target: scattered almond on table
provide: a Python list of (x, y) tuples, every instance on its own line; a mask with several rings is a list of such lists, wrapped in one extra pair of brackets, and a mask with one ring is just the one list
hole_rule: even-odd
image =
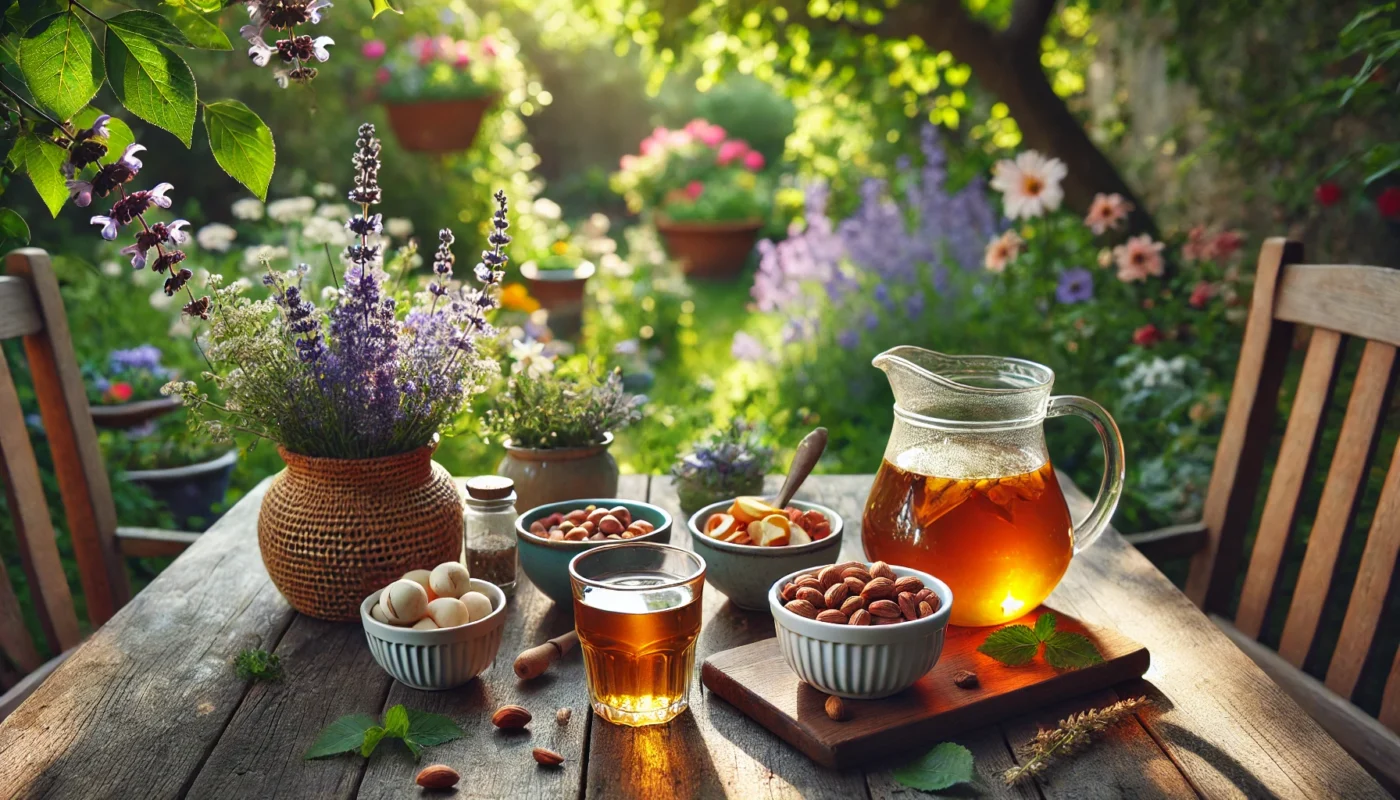
[(528, 710), (518, 705), (506, 705), (498, 709), (492, 717), (492, 724), (501, 729), (510, 730), (522, 729), (532, 720), (532, 716)]
[(550, 767), (559, 766), (564, 762), (563, 756), (553, 751), (543, 748), (534, 748), (532, 752), (534, 760), (541, 765)]
[(571, 716), (571, 708), (563, 707), (556, 712), (556, 721), (561, 726), (567, 725)]
[(460, 778), (459, 774), (449, 766), (438, 764), (423, 768), (416, 777), (416, 784), (426, 789), (443, 789), (450, 788), (456, 785)]
[(828, 697), (825, 703), (825, 712), (829, 718), (835, 721), (846, 721), (849, 717), (845, 702), (838, 696), (833, 695)]
[(704, 524), (704, 531), (708, 536), (728, 543), (771, 547), (807, 544), (831, 535), (831, 523), (822, 512), (814, 510), (804, 511), (795, 507), (777, 508), (756, 497), (738, 497), (726, 513), (713, 514)]
[(594, 541), (631, 539), (655, 531), (655, 526), (649, 521), (632, 519), (630, 510), (623, 506), (606, 509), (591, 504), (565, 513), (556, 512), (530, 524), (529, 533), (538, 538), (556, 541)]
[(826, 567), (803, 575), (783, 586), (780, 595), (786, 609), (805, 618), (832, 624), (867, 625), (892, 624), (924, 618), (937, 612), (941, 604), (938, 596), (914, 576), (898, 577), (888, 565), (880, 560), (869, 565), (852, 561)]

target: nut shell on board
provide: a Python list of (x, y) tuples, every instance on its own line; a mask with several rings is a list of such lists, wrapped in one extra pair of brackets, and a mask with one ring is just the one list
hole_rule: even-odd
[(541, 765), (553, 767), (562, 765), (564, 761), (564, 757), (558, 753), (544, 748), (533, 748), (532, 755), (535, 761)]
[(841, 697), (833, 695), (827, 698), (824, 705), (824, 710), (828, 717), (834, 721), (845, 721), (849, 719), (850, 715), (845, 702)]
[(532, 716), (528, 710), (518, 705), (506, 705), (497, 710), (492, 718), (492, 724), (501, 729), (508, 730), (522, 729), (532, 720)]
[(416, 784), (426, 789), (446, 789), (455, 786), (460, 779), (460, 775), (453, 768), (440, 764), (428, 766), (419, 771), (416, 777)]

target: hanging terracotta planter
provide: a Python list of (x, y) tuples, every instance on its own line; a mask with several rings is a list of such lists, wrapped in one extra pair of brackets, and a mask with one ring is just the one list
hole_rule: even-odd
[(180, 401), (173, 397), (161, 397), (147, 400), (115, 404), (89, 405), (90, 415), (97, 427), (112, 429), (126, 429), (136, 427), (173, 411), (180, 407)]
[(263, 500), (258, 521), (258, 536), (262, 559), (274, 584), (296, 611), (322, 619), (345, 622), (359, 618), (359, 606), (365, 597), (413, 569), (430, 569), (443, 562), (460, 559), (463, 538), (462, 499), (448, 471), (431, 460), (437, 442), (410, 452), (381, 458), (347, 459), (308, 457), (277, 448), (287, 466), (271, 483)]
[(549, 313), (549, 327), (556, 336), (562, 338), (571, 338), (578, 334), (581, 328), (587, 280), (595, 274), (596, 266), (588, 261), (582, 261), (572, 269), (543, 269), (535, 261), (529, 261), (521, 265), (521, 274), (525, 278), (530, 293)]
[(175, 467), (126, 471), (120, 476), (130, 482), (144, 487), (171, 512), (177, 527), (183, 530), (205, 530), (214, 522), (214, 509), (224, 501), (239, 451), (234, 449), (208, 461)]
[(671, 257), (680, 261), (687, 276), (711, 279), (732, 279), (741, 272), (755, 244), (763, 223), (759, 220), (727, 222), (675, 221), (658, 214), (654, 223), (662, 238)]
[(497, 98), (495, 94), (469, 98), (385, 103), (390, 125), (399, 143), (405, 150), (427, 153), (446, 153), (466, 150), (471, 147), (487, 111)]
[(582, 447), (541, 449), (515, 447), (507, 440), (505, 444), (506, 454), (498, 466), (497, 474), (514, 480), (517, 498), (516, 506), (523, 511), (548, 503), (579, 499), (616, 497), (620, 469), (608, 449), (614, 440), (613, 434), (607, 433), (600, 444)]

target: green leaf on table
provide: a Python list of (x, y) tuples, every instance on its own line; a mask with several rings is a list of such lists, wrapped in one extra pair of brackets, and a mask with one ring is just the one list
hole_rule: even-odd
[(1055, 631), (1056, 623), (1056, 617), (1054, 613), (1050, 612), (1044, 612), (1037, 619), (1035, 623), (1034, 630), (1037, 638), (1042, 642), (1049, 638)]
[[(107, 154), (98, 161), (102, 164), (111, 163), (120, 157), (125, 148), (135, 141), (134, 134), (130, 127), (124, 121), (112, 115), (106, 123), (108, 131), (107, 145), (108, 149)], [(77, 128), (90, 128), (96, 118), (105, 112), (90, 105), (77, 114), (72, 121)]]
[(203, 13), (214, 13), (222, 10), (224, 6), (223, 0), (185, 0), (182, 4), (187, 6), (196, 11)]
[(199, 13), (183, 7), (162, 4), (158, 12), (176, 26), (195, 48), (226, 51), (232, 50), (231, 42), (218, 25)]
[(945, 790), (959, 784), (973, 783), (976, 779), (973, 755), (966, 747), (952, 742), (944, 742), (934, 747), (931, 751), (915, 761), (893, 770), (894, 779), (905, 786), (923, 791), (933, 792)]
[(404, 13), (399, 9), (394, 7), (391, 0), (370, 0), (372, 9), (372, 19), (377, 17), (384, 12), (391, 12), (399, 14)]
[(1076, 669), (1102, 663), (1104, 659), (1091, 640), (1081, 634), (1063, 631), (1056, 631), (1045, 640), (1045, 661), (1057, 669)]
[(461, 738), (465, 733), (459, 725), (443, 715), (409, 709), (407, 713), (409, 718), (406, 740), (423, 747), (431, 747)]
[(374, 726), (365, 731), (362, 745), (360, 749), (361, 756), (368, 758), (374, 751), (380, 742), (388, 735), (388, 731), (384, 727)]
[(392, 707), (384, 714), (384, 727), (389, 735), (395, 738), (403, 738), (409, 733), (409, 716), (404, 706), (400, 704)]
[(19, 44), (19, 65), (26, 82), (36, 101), (51, 110), (62, 121), (67, 121), (96, 95), (104, 77), (101, 55), (90, 33), (74, 11), (67, 11), (42, 18), (29, 27)]
[(982, 645), (978, 647), (978, 651), (1008, 666), (1019, 666), (1029, 663), (1037, 654), (1041, 640), (1033, 629), (1024, 625), (1013, 625), (995, 631), (989, 635)]
[(67, 151), (48, 140), (29, 134), (20, 139), (10, 157), (17, 170), (22, 169), (27, 172), (36, 191), (55, 218), (69, 196), (61, 167), (67, 158)]
[(30, 231), (26, 222), (17, 212), (8, 208), (0, 208), (0, 255), (16, 248), (26, 246), (30, 240)]
[(361, 713), (341, 717), (322, 730), (305, 754), (304, 759), (316, 759), (360, 750), (365, 742), (367, 731), (378, 726), (374, 717), (368, 714)]
[(130, 10), (105, 19), (108, 30), (115, 30), (122, 34), (132, 34), (160, 44), (185, 48), (194, 48), (193, 44), (181, 30), (172, 22), (159, 14), (142, 10)]
[(166, 46), (145, 36), (115, 27), (109, 27), (106, 38), (106, 61), (111, 84), (118, 100), (137, 116), (174, 134), (188, 147), (191, 143), (197, 104), (197, 94), (194, 76), (186, 62)]
[(217, 162), (224, 171), (248, 188), (261, 200), (266, 200), (267, 190), (275, 165), (275, 145), (270, 128), (244, 104), (235, 100), (224, 100), (204, 105), (204, 121), (211, 149)]

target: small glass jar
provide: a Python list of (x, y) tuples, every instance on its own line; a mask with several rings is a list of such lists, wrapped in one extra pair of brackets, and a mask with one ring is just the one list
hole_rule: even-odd
[(516, 517), (514, 483), (510, 478), (488, 475), (469, 479), (466, 483), (466, 508), (464, 514), (464, 545), (466, 565), (472, 577), (492, 583), (508, 595), (513, 595), (517, 577), (517, 552), (515, 526)]

